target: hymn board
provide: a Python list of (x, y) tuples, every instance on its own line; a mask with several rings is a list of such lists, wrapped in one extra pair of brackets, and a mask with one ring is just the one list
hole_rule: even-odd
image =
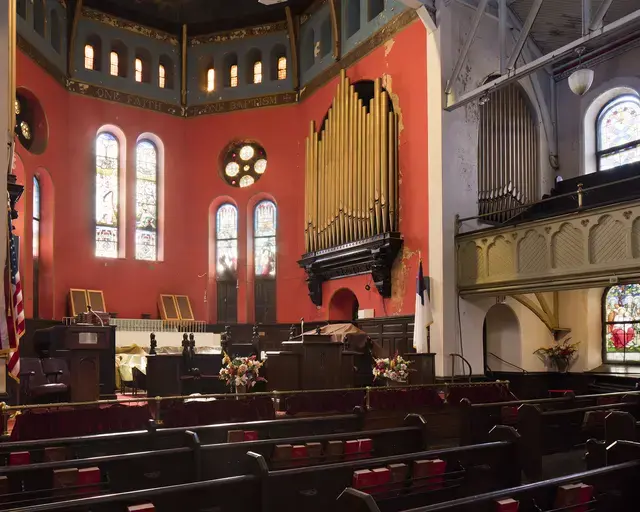
[(309, 136), (306, 140), (305, 197), (305, 253), (298, 264), (306, 270), (310, 296), (315, 305), (322, 305), (321, 283), (328, 279), (371, 272), (376, 288), (385, 297), (391, 296), (391, 266), (402, 244), (402, 239), (398, 231), (399, 196), (398, 191), (398, 115), (394, 112), (388, 93), (381, 88), (380, 78), (372, 83), (372, 94), (365, 95), (367, 88), (360, 82), (352, 85), (342, 69), (334, 99), (321, 129), (317, 132), (314, 121), (310, 123)]

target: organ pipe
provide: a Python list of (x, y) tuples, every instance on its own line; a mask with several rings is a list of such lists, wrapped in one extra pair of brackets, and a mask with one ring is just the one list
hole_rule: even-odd
[(309, 124), (309, 132), (305, 146), (305, 219), (304, 223), (306, 252), (312, 252), (398, 230), (398, 116), (389, 109), (389, 95), (382, 90), (379, 78), (374, 83), (374, 96), (367, 102), (360, 98), (342, 70), (335, 95), (323, 127), (318, 132), (313, 121)]

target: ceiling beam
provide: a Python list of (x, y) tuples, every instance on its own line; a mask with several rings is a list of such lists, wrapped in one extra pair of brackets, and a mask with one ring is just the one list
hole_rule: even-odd
[(626, 28), (633, 23), (640, 23), (640, 9), (639, 9), (605, 26), (599, 31), (593, 32), (570, 43), (531, 62), (519, 68), (509, 75), (502, 76), (463, 95), (455, 102), (446, 106), (445, 110), (452, 111), (482, 96), (500, 88), (514, 81), (519, 80), (544, 67), (573, 52), (578, 48), (590, 43), (597, 42), (605, 36), (610, 36), (619, 32)]
[(500, 60), (500, 74), (503, 75), (506, 71), (506, 66), (507, 58), (506, 51), (507, 27), (507, 20), (508, 16), (507, 9), (507, 0), (499, 0), (499, 38)]
[(336, 0), (328, 0), (329, 5), (330, 9), (330, 17), (332, 29), (333, 41), (333, 58), (338, 61), (341, 57), (341, 39), (340, 35), (341, 31), (340, 26), (340, 19), (338, 15), (338, 11), (336, 7)]
[(516, 62), (520, 55), (529, 35), (530, 31), (542, 5), (543, 0), (534, 0), (534, 1), (526, 19), (522, 27), (518, 41), (517, 41), (506, 67), (510, 70), (514, 69)]
[(450, 78), (447, 82), (445, 89), (445, 94), (450, 94), (453, 86), (459, 75), (466, 60), (470, 48), (474, 40), (488, 2), (488, 0), (480, 0), (479, 4), (474, 16), (471, 29), (456, 62), (454, 69)]
[(592, 19), (589, 27), (589, 31), (594, 31), (600, 29), (602, 26), (604, 17), (608, 11), (613, 1), (614, 0), (603, 0), (599, 8), (596, 12)]
[(77, 29), (79, 20), (82, 15), (83, 0), (77, 0), (75, 6), (71, 21), (71, 30), (67, 52), (67, 73), (69, 77), (73, 77), (75, 75), (74, 70), (75, 50), (77, 34)]

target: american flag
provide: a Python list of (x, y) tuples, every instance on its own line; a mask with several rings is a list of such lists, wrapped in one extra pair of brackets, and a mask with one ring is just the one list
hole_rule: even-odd
[(23, 295), (20, 277), (16, 238), (13, 233), (13, 229), (11, 215), (11, 210), (9, 207), (8, 214), (8, 258), (5, 275), (6, 334), (3, 325), (2, 350), (8, 350), (10, 355), (8, 365), (8, 372), (16, 379), (18, 379), (20, 368), (19, 343), (20, 338), (24, 335), (25, 329), (25, 321)]

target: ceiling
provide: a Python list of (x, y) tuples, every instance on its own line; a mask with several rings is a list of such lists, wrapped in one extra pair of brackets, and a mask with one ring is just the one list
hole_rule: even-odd
[[(545, 0), (542, 5), (530, 32), (530, 36), (543, 53), (548, 53), (574, 41), (582, 36), (582, 0)], [(621, 18), (640, 8), (640, 0), (613, 0), (613, 1), (604, 18), (605, 25)], [(526, 19), (534, 0), (512, 0), (508, 5), (522, 23)], [(591, 0), (591, 12), (593, 17), (601, 4), (602, 0)]]
[[(289, 5), (294, 15), (303, 13), (315, 0), (292, 0), (269, 6), (264, 5), (255, 0), (84, 0), (83, 5), (133, 22), (177, 35), (181, 33), (182, 24), (187, 24), (189, 36), (195, 36), (286, 20), (285, 7)], [(77, 0), (71, 0), (69, 4), (72, 9)]]

